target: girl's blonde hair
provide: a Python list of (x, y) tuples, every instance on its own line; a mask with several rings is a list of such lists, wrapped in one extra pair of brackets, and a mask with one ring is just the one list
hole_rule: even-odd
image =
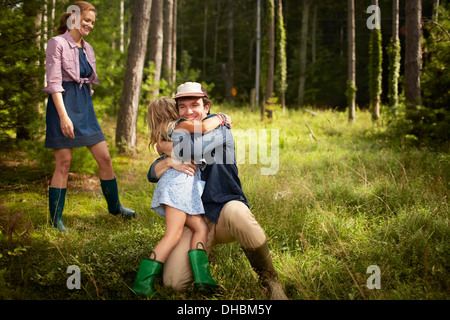
[(167, 97), (162, 97), (157, 99), (150, 103), (147, 116), (149, 131), (150, 129), (150, 142), (149, 147), (154, 148), (157, 143), (161, 141), (168, 140), (170, 135), (169, 130), (172, 125), (180, 118), (177, 110), (175, 101)]

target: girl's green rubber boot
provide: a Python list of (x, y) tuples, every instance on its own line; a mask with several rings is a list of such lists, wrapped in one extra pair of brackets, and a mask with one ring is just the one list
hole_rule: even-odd
[[(194, 284), (198, 291), (202, 293), (208, 294), (215, 293), (219, 287), (217, 283), (212, 279), (210, 272), (209, 259), (208, 261), (207, 253), (202, 242), (197, 243), (197, 249), (193, 249), (188, 252), (191, 264), (193, 274), (194, 278)], [(203, 249), (198, 249), (199, 244), (202, 244)]]
[(155, 255), (155, 259), (145, 258), (141, 260), (141, 263), (134, 282), (133, 288), (132, 288), (134, 292), (138, 293), (150, 298), (156, 298), (159, 296), (155, 292), (153, 286), (156, 277), (159, 273), (163, 265), (163, 263), (156, 260), (156, 253)]

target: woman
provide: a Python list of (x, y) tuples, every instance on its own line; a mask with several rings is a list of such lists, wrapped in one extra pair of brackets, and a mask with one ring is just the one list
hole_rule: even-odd
[[(80, 7), (80, 14), (63, 13), (58, 30), (60, 35), (52, 38), (48, 42), (46, 57), (47, 87), (42, 90), (49, 94), (46, 119), (47, 128), (46, 133), (45, 147), (54, 149), (55, 161), (55, 168), (49, 189), (49, 206), (52, 223), (54, 227), (63, 232), (67, 231), (63, 223), (62, 215), (73, 148), (86, 146), (91, 152), (99, 166), (99, 174), (102, 190), (108, 205), (108, 211), (114, 215), (121, 215), (126, 218), (135, 217), (136, 212), (122, 206), (119, 201), (117, 184), (108, 148), (103, 134), (96, 117), (91, 96), (93, 92), (91, 86), (99, 83), (96, 71), (95, 56), (92, 48), (83, 38), (91, 32), (94, 26), (97, 13), (95, 7), (84, 1), (77, 1), (72, 5)], [(69, 29), (68, 25), (76, 27)]]

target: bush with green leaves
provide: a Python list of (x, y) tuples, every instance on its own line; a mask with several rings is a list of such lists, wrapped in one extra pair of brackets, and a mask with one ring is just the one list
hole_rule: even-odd
[(44, 100), (44, 95), (41, 90), (43, 86), (44, 67), (43, 63), (44, 53), (39, 48), (39, 28), (35, 26), (36, 15), (41, 9), (39, 3), (32, 1), (9, 1), (5, 4), (3, 0), (0, 9), (1, 18), (0, 23), (0, 90), (0, 138), (5, 138), (6, 135), (15, 136), (19, 139), (31, 139), (35, 134), (35, 122), (40, 120), (38, 109), (38, 104)]

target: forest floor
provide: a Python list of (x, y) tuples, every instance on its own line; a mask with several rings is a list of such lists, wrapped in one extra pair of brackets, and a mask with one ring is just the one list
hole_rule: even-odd
[[(290, 110), (284, 115), (277, 111), (275, 120), (260, 122), (258, 113), (246, 109), (227, 108), (220, 110), (231, 116), (238, 145), (239, 174), (253, 213), (266, 233), (276, 269), (289, 298), (293, 300), (376, 300), (449, 299), (450, 280), (449, 271), (449, 213), (448, 209), (449, 155), (409, 146), (407, 137), (394, 137), (387, 135), (385, 127), (372, 124), (369, 113), (358, 112), (356, 124), (348, 125), (346, 114), (329, 111), (316, 111), (316, 117), (310, 113)], [(105, 117), (100, 120), (110, 147), (122, 204), (137, 211), (137, 218), (129, 221), (108, 214), (96, 172), (96, 163), (86, 148), (75, 149), (64, 211), (64, 223), (69, 230), (67, 234), (58, 233), (49, 224), (47, 191), (53, 168), (53, 153), (43, 148), (43, 143), (2, 143), (0, 150), (0, 299), (31, 300), (131, 300), (140, 299), (131, 289), (141, 259), (148, 254), (164, 234), (165, 220), (150, 209), (154, 185), (147, 181), (147, 170), (157, 155), (148, 149), (147, 133), (143, 123), (139, 123), (138, 146), (134, 154), (118, 155), (113, 143), (115, 120)], [(214, 247), (211, 256), (211, 273), (222, 288), (221, 294), (213, 298), (221, 300), (261, 300), (266, 298), (248, 261), (237, 242)], [(163, 300), (210, 299), (198, 295), (193, 289), (180, 293), (161, 286), (160, 280), (155, 287)], [(81, 274), (81, 289), (69, 290), (66, 284), (70, 274), (66, 272), (70, 265), (79, 266)], [(242, 136), (258, 137), (258, 150)], [(272, 170), (271, 174), (260, 174), (265, 170)]]

